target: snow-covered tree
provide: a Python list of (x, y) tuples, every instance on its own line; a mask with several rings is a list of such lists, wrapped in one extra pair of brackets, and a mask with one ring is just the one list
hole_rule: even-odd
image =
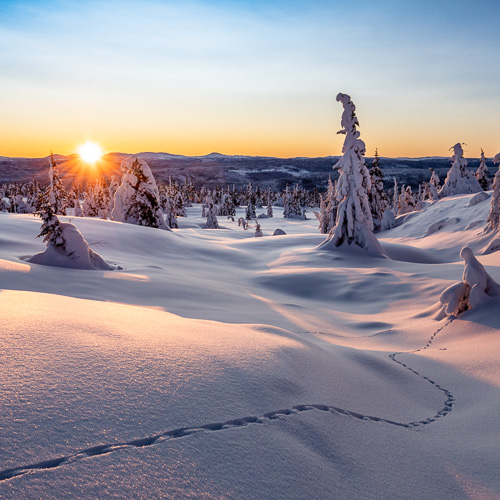
[(164, 212), (165, 216), (165, 222), (168, 227), (172, 229), (174, 228), (178, 228), (178, 224), (176, 214), (176, 210), (175, 206), (171, 203), (171, 199), (169, 195), (167, 195)]
[(397, 215), (398, 213), (399, 191), (399, 188), (398, 183), (396, 178), (394, 178), (394, 182), (392, 204), (392, 210), (394, 215)]
[(122, 161), (121, 167), (123, 172), (121, 185), (117, 190), (114, 197), (114, 203), (111, 215), (112, 220), (134, 224), (165, 229), (169, 229), (165, 222), (160, 208), (159, 191), (152, 173), (147, 163), (142, 159), (135, 157), (130, 157)]
[(209, 195), (205, 201), (207, 221), (205, 227), (209, 229), (218, 229), (218, 222), (216, 214), (217, 209), (211, 197)]
[(448, 172), (447, 176), (443, 185), (439, 192), (439, 196), (441, 197), (459, 194), (464, 194), (480, 192), (482, 189), (477, 180), (474, 174), (467, 169), (467, 162), (465, 158), (463, 158), (463, 148), (459, 142), (452, 147), (454, 153), (451, 159), (452, 163), (452, 166)]
[(400, 215), (414, 211), (415, 209), (416, 202), (410, 186), (405, 187), (403, 186), (401, 194), (398, 201), (398, 215)]
[(294, 189), (291, 193), (287, 184), (285, 191), (283, 195), (283, 218), (301, 219), (305, 219), (305, 217), (301, 205), (301, 195), (297, 184)]
[(333, 168), (340, 170), (340, 176), (337, 183), (336, 197), (339, 202), (336, 224), (326, 241), (322, 244), (322, 248), (334, 248), (344, 244), (350, 245), (354, 244), (366, 250), (371, 254), (381, 256), (386, 255), (372, 232), (373, 224), (368, 197), (368, 193), (371, 188), (371, 183), (369, 173), (364, 161), (365, 145), (360, 138), (360, 133), (356, 129), (359, 123), (355, 113), (355, 106), (348, 95), (340, 93), (336, 97), (343, 105), (344, 109), (341, 120), (342, 129), (338, 133), (345, 134), (345, 138), (342, 151), (343, 155)]
[(65, 222), (61, 222), (54, 212), (52, 204), (48, 203), (44, 203), (41, 208), (36, 214), (42, 219), (42, 225), (38, 237), (42, 237), (48, 248), (43, 252), (35, 255), (28, 259), (29, 262), (46, 265), (84, 269), (93, 269), (110, 270), (114, 268), (106, 263), (99, 254), (93, 251), (79, 230), (73, 224)]
[(319, 229), (321, 234), (328, 234), (333, 227), (335, 227), (337, 214), (338, 202), (336, 198), (336, 187), (333, 183), (330, 176), (328, 182), (328, 187), (325, 199), (321, 198), (320, 206)]
[(224, 193), (221, 200), (221, 204), (219, 207), (218, 215), (223, 216), (230, 216), (234, 217), (236, 214), (236, 209), (234, 205), (232, 196), (228, 193)]
[(438, 192), (440, 188), (440, 182), (437, 173), (430, 167), (431, 175), (430, 179), (428, 183), (424, 183), (424, 187), (422, 195), (422, 201), (429, 200), (433, 200), (431, 201), (438, 200), (439, 196)]
[(256, 200), (256, 196), (253, 190), (253, 186), (251, 182), (248, 185), (245, 195), (246, 213), (245, 219), (249, 220), (257, 217), (255, 208)]
[(50, 203), (43, 203), (39, 211), (35, 212), (42, 220), (42, 225), (39, 233), (36, 237), (42, 237), (43, 242), (47, 244), (47, 247), (50, 244), (54, 246), (60, 246), (64, 244), (64, 241), (62, 235), (61, 223), (55, 212), (53, 205)]
[(500, 231), (500, 153), (498, 153), (493, 160), (495, 164), (499, 164), (499, 168), (495, 175), (493, 182), (493, 191), (491, 199), (491, 206), (489, 214), (487, 218), (486, 223), (485, 231)]
[(109, 214), (109, 208), (111, 203), (109, 197), (109, 192), (103, 181), (101, 180), (92, 185), (89, 185), (82, 204), (83, 212), (86, 217), (99, 217), (103, 219), (107, 218)]
[(49, 184), (47, 193), (47, 201), (53, 206), (55, 214), (65, 214), (65, 210), (67, 205), (67, 195), (66, 190), (59, 176), (59, 171), (58, 166), (51, 151), (49, 163)]
[(256, 221), (255, 237), (263, 237), (263, 232), (262, 232), (260, 224), (257, 222)]
[(380, 168), (380, 161), (377, 148), (374, 157), (370, 171), (371, 187), (369, 194), (369, 200), (372, 216), (375, 231), (380, 229), (384, 211), (387, 209), (388, 205), (387, 196), (384, 189), (384, 176)]
[(435, 187), (436, 191), (439, 191), (440, 187), (440, 181), (439, 177), (435, 171), (435, 170), (431, 168), (430, 170), (431, 172), (431, 176), (429, 182), (429, 183)]
[(273, 218), (273, 209), (272, 205), (273, 201), (273, 194), (271, 188), (272, 187), (269, 187), (267, 193), (267, 215), (269, 218)]
[(477, 180), (482, 188), (486, 191), (490, 189), (490, 181), (488, 177), (488, 169), (486, 163), (486, 159), (483, 151), (481, 148), (481, 156), (480, 163), (475, 175)]

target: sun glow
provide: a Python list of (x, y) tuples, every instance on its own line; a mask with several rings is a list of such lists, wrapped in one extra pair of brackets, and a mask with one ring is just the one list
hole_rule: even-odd
[(78, 152), (82, 160), (89, 164), (93, 164), (98, 161), (102, 157), (103, 153), (102, 149), (98, 144), (88, 141), (82, 145), (78, 148)]

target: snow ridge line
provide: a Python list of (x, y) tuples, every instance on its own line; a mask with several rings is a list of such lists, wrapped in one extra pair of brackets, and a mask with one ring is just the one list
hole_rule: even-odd
[(288, 416), (313, 410), (348, 416), (355, 419), (382, 423), (411, 429), (411, 425), (373, 416), (364, 415), (337, 407), (319, 404), (309, 404), (307, 405), (299, 405), (267, 413), (259, 417), (251, 416), (220, 422), (206, 424), (196, 427), (182, 427), (151, 436), (120, 443), (99, 445), (82, 450), (72, 454), (44, 461), (23, 466), (0, 470), (0, 482), (31, 473), (63, 467), (87, 458), (105, 455), (123, 450), (141, 448), (158, 445), (171, 440), (182, 438), (196, 433), (220, 431), (248, 426), (254, 424), (262, 424)]
[(455, 398), (451, 392), (447, 389), (438, 384), (433, 380), (421, 374), (406, 364), (398, 360), (397, 357), (400, 354), (411, 354), (423, 351), (429, 348), (436, 337), (439, 333), (455, 319), (455, 316), (450, 316), (448, 322), (443, 325), (434, 332), (423, 348), (413, 350), (404, 352), (397, 352), (389, 354), (389, 358), (414, 374), (425, 380), (446, 395), (446, 399), (443, 408), (438, 411), (435, 415), (424, 420), (411, 422), (407, 426), (414, 428), (434, 422), (438, 419), (447, 415), (453, 408)]

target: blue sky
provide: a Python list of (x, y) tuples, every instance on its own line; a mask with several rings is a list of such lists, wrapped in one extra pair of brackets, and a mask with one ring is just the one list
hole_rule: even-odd
[(478, 156), (482, 146), (489, 157), (500, 150), (499, 116), (500, 44), (496, 24), (500, 14), (498, 2), (428, 1), (234, 1), (188, 2), (76, 2), (72, 1), (0, 2), (0, 102), (3, 112), (0, 133), (0, 155), (38, 155), (51, 148), (64, 154), (72, 151), (78, 143), (90, 138), (109, 149), (127, 151), (154, 150), (199, 155), (215, 150), (230, 154), (272, 154), (281, 156), (338, 154), (342, 140), (335, 135), (342, 112), (335, 100), (337, 92), (349, 93), (356, 105), (369, 155), (376, 148), (385, 156), (446, 155), (451, 144), (465, 142), (468, 156)]

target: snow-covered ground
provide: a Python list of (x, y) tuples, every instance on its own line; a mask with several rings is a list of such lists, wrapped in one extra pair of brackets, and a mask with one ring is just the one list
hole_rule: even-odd
[[(37, 236), (41, 221), (30, 215), (0, 214), (0, 498), (176, 498), (489, 499), (500, 498), (500, 420), (498, 416), (500, 397), (500, 312), (498, 296), (454, 319), (441, 317), (440, 293), (463, 276), (460, 248), (468, 244), (496, 282), (500, 282), (500, 252), (480, 255), (494, 236), (481, 234), (490, 200), (469, 204), (474, 195), (458, 195), (430, 204), (421, 212), (406, 214), (401, 225), (378, 236), (390, 259), (368, 257), (363, 252), (317, 249), (326, 236), (319, 234), (316, 220), (285, 220), (277, 207), (274, 218), (259, 220), (265, 237), (254, 238), (255, 223), (245, 232), (235, 221), (219, 219), (220, 229), (204, 229), (199, 205), (189, 209), (178, 230), (168, 231), (88, 218), (71, 218), (94, 250), (118, 270), (100, 271), (50, 267), (25, 261), (45, 248)], [(276, 227), (288, 234), (271, 236)]]

